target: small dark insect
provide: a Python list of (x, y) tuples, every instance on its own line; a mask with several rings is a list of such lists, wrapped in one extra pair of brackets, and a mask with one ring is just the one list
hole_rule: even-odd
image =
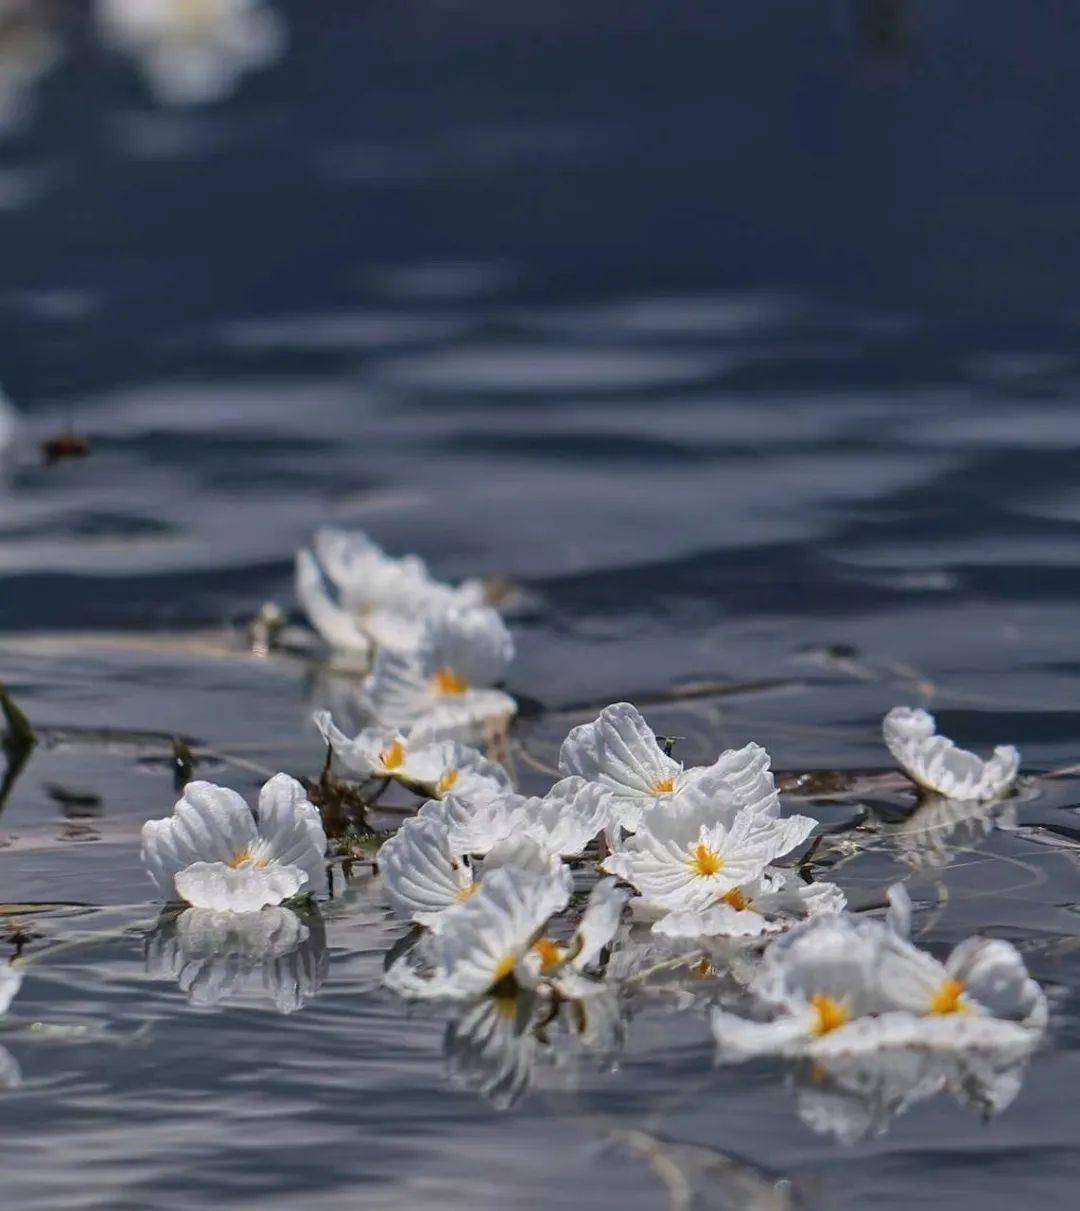
[(68, 429), (42, 442), (41, 448), (45, 466), (51, 466), (63, 460), (86, 457), (90, 451), (89, 438), (70, 429)]

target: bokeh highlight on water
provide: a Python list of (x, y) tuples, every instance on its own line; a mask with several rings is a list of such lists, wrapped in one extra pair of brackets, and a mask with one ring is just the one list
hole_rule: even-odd
[[(227, 647), (226, 632), (272, 598), (291, 610), (291, 555), (318, 524), (361, 525), (392, 551), (419, 551), (441, 576), (503, 573), (525, 590), (511, 689), (543, 708), (520, 721), (523, 750), (543, 768), (581, 705), (640, 696), (705, 679), (759, 688), (647, 711), (692, 762), (755, 738), (785, 771), (874, 769), (888, 764), (876, 728), (886, 708), (927, 696), (948, 732), (972, 747), (1015, 741), (1031, 774), (1079, 761), (1076, 633), (1078, 492), (1076, 172), (1072, 157), (1077, 19), (1067, 7), (909, 3), (612, 4), (386, 5), (273, 3), (284, 36), (275, 60), (242, 73), (229, 97), (202, 105), (164, 105), (131, 57), (103, 42), (89, 6), (0, 4), (0, 86), (3, 384), (18, 414), (0, 512), (0, 679), (38, 725), (177, 733), (251, 764), (316, 775), (323, 756), (309, 711), (341, 692), (295, 660), (256, 660)], [(1053, 1000), (1052, 1034), (1008, 1112), (985, 1123), (942, 1097), (913, 1107), (882, 1134), (844, 1148), (800, 1123), (780, 1065), (716, 1070), (702, 1017), (647, 1005), (631, 1022), (616, 1071), (540, 1064), (513, 1110), (497, 1110), (444, 1055), (444, 1018), (403, 1007), (379, 987), (385, 952), (401, 934), (371, 880), (359, 875), (275, 968), (213, 972), (181, 962), (138, 861), (137, 828), (175, 798), (167, 744), (99, 735), (40, 747), (14, 786), (0, 819), (5, 915), (34, 947), (82, 941), (29, 971), (3, 1041), (22, 1077), (0, 1100), (9, 1154), (5, 1195), (17, 1208), (676, 1206), (663, 1161), (674, 1157), (700, 1207), (1014, 1207), (1018, 1197), (1067, 1200), (1075, 1182), (1076, 794), (1069, 776), (1047, 783), (1003, 822), (961, 821), (956, 847), (924, 842), (887, 793), (865, 795), (872, 843), (838, 875), (854, 905), (871, 907), (899, 874), (936, 909), (923, 942), (946, 945), (979, 929), (1015, 940)], [(71, 426), (91, 441), (88, 457), (44, 468), (38, 444)], [(199, 773), (250, 792), (260, 772), (206, 757)], [(855, 808), (821, 797), (813, 812), (840, 826)]]

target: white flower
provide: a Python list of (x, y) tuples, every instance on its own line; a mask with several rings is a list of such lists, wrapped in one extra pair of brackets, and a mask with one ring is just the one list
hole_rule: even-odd
[(538, 876), (506, 866), (491, 872), (474, 895), (444, 914), (438, 932), (428, 934), (389, 968), (383, 979), (390, 988), (407, 997), (450, 1000), (469, 1000), (480, 997), (522, 974), (522, 963), (550, 917), (567, 906), (573, 880), (569, 868), (561, 867), (556, 875)]
[(205, 782), (189, 782), (169, 819), (147, 821), (142, 830), (142, 861), (166, 901), (183, 900), (195, 907), (251, 913), (265, 906), (276, 905), (302, 891), (317, 895), (326, 893), (325, 836), (317, 809), (308, 801), (301, 785), (286, 774), (278, 774), (263, 785), (255, 814), (236, 792)]
[(593, 722), (574, 728), (563, 742), (558, 760), (561, 773), (577, 775), (604, 786), (612, 798), (614, 819), (624, 828), (632, 830), (650, 808), (678, 803), (688, 790), (703, 783), (709, 789), (721, 781), (727, 784), (739, 805), (778, 815), (778, 801), (767, 752), (755, 743), (723, 753), (712, 766), (687, 769), (664, 751), (639, 711), (629, 703), (619, 703), (606, 707)]
[(350, 739), (335, 726), (329, 711), (319, 711), (312, 716), (316, 726), (346, 771), (360, 780), (390, 778), (423, 796), (439, 798), (451, 791), (467, 801), (477, 801), (497, 795), (509, 789), (511, 780), (505, 769), (473, 747), (451, 740), (432, 740), (421, 732), (366, 728)]
[(1010, 943), (974, 938), (960, 944), (944, 964), (909, 943), (910, 902), (900, 885), (890, 889), (891, 910), (886, 922), (871, 919), (855, 922), (844, 916), (818, 917), (770, 944), (751, 987), (754, 994), (777, 1014), (770, 1023), (752, 1022), (718, 1011), (712, 1019), (722, 1058), (737, 1059), (768, 1052), (808, 1056), (815, 1059), (910, 1047), (978, 1055), (1024, 1055), (1035, 1046), (1048, 1016), (1045, 997)]
[(272, 906), (253, 913), (235, 913), (203, 908), (188, 908), (174, 920), (161, 924), (147, 940), (146, 967), (151, 976), (175, 980), (192, 1004), (211, 1008), (240, 993), (256, 993), (269, 997), (280, 1013), (291, 1013), (303, 1007), (318, 991), (326, 975), (327, 959), (324, 931), (317, 917), (309, 918), (307, 924), (289, 909)]
[(894, 758), (908, 776), (921, 787), (952, 799), (983, 801), (999, 798), (1007, 792), (1016, 780), (1020, 759), (1019, 751), (1012, 746), (997, 746), (990, 759), (985, 761), (970, 752), (957, 748), (951, 740), (936, 734), (936, 722), (933, 716), (920, 708), (895, 707), (885, 716), (882, 727), (885, 743)]
[(1047, 1015), (1046, 998), (1038, 984), (1030, 978), (1020, 955), (1010, 943), (998, 939), (971, 938), (958, 945), (943, 963), (893, 932), (885, 937), (878, 972), (882, 994), (893, 1006), (914, 1015), (945, 1020), (934, 1023), (934, 1037), (946, 1042), (948, 1034), (955, 1033), (961, 1041), (971, 1041), (973, 1036), (989, 1037), (984, 1029), (990, 1020), (1039, 1031), (1045, 1026)]
[(475, 867), (466, 856), (452, 847), (449, 831), (439, 821), (418, 816), (405, 821), (394, 835), (378, 851), (377, 862), (385, 895), (395, 913), (437, 930), (446, 910), (466, 900), (478, 890), (485, 876), (501, 866), (512, 866), (517, 870), (537, 875), (558, 874), (560, 862), (527, 837), (509, 837), (495, 843), (480, 866)]
[(163, 103), (178, 105), (200, 104), (219, 100), (231, 94), (244, 72), (273, 63), (280, 53), (284, 39), (280, 17), (259, 0), (97, 0), (98, 20), (104, 36), (114, 47), (135, 57), (152, 90)]
[(809, 817), (796, 816), (781, 820), (751, 808), (740, 808), (730, 788), (723, 781), (712, 785), (702, 781), (685, 788), (672, 806), (645, 814), (636, 833), (622, 841), (618, 849), (606, 858), (600, 867), (632, 884), (647, 902), (668, 911), (702, 912), (760, 876), (767, 866), (802, 843), (818, 823)]
[(460, 855), (485, 855), (497, 844), (509, 836), (514, 825), (514, 811), (524, 798), (512, 792), (477, 800), (467, 800), (451, 792), (444, 795), (441, 800), (431, 800), (423, 804), (416, 817), (438, 825), (443, 831), (453, 853)]
[(874, 1015), (887, 1007), (880, 998), (877, 968), (882, 939), (887, 930), (877, 922), (855, 923), (845, 916), (825, 915), (813, 919), (773, 941), (765, 952), (751, 987), (756, 997), (776, 1014), (770, 1022), (751, 1021), (721, 1009), (713, 1010), (712, 1025), (719, 1057), (732, 1062), (770, 1053), (817, 1056), (818, 1051), (841, 1053), (873, 1049), (879, 1039), (869, 1040)]
[[(424, 562), (412, 554), (399, 559), (388, 556), (363, 533), (324, 528), (315, 534), (314, 553), (304, 550), (298, 553), (296, 567), (296, 593), (313, 626), (332, 647), (365, 652), (370, 641), (380, 647), (401, 652), (412, 651), (421, 640), (425, 619), (448, 609), (477, 607), (485, 605), (485, 585), (473, 579), (456, 588), (432, 579)], [(332, 584), (336, 596), (328, 594), (323, 576)]]
[(704, 941), (717, 938), (752, 937), (781, 932), (800, 920), (826, 913), (841, 913), (846, 906), (846, 897), (835, 884), (824, 882), (807, 883), (791, 873), (775, 868), (768, 868), (756, 878), (726, 893), (719, 902), (699, 912), (673, 912), (662, 917), (652, 925), (652, 932), (666, 938)]
[(364, 699), (367, 712), (380, 725), (399, 729), (411, 725), (431, 735), (450, 736), (469, 734), (486, 721), (508, 717), (516, 713), (516, 702), (508, 695), (491, 687), (501, 680), (514, 654), (513, 640), (498, 614), (488, 607), (454, 608), (426, 619), (416, 650), (405, 654), (380, 648), (367, 684)]

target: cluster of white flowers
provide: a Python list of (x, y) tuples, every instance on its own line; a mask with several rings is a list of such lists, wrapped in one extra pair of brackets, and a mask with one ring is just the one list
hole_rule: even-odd
[(338, 753), (347, 766), (366, 761), (369, 747), (375, 759), (383, 751), (396, 756), (395, 742), (416, 744), (443, 737), (474, 733), (482, 724), (510, 718), (517, 710), (513, 698), (495, 687), (502, 680), (515, 652), (512, 638), (499, 614), (486, 603), (485, 585), (475, 580), (453, 587), (435, 580), (418, 557), (391, 558), (362, 533), (327, 529), (316, 534), (313, 549), (299, 552), (296, 563), (296, 594), (312, 625), (333, 650), (370, 663), (361, 706), (383, 733), (394, 732), (386, 745), (374, 731)]
[[(882, 1084), (887, 1105), (907, 1104), (943, 1086), (999, 1108), (1018, 1085), (1014, 1069), (1037, 1043), (1046, 1021), (1046, 999), (1008, 942), (971, 938), (942, 962), (911, 943), (908, 893), (897, 884), (887, 919), (850, 913), (839, 886), (813, 880), (804, 856), (819, 823), (806, 815), (784, 815), (768, 752), (755, 743), (723, 752), (708, 766), (684, 767), (629, 703), (616, 703), (568, 734), (559, 753), (559, 778), (542, 797), (520, 795), (505, 767), (458, 737), (494, 697), (511, 701), (490, 686), (513, 646), (475, 581), (457, 588), (436, 583), (417, 559), (391, 560), (362, 536), (324, 531), (296, 565), (302, 600), (326, 640), (375, 656), (367, 691), (373, 724), (349, 738), (324, 710), (314, 718), (342, 773), (363, 787), (390, 780), (419, 797), (419, 806), (378, 849), (375, 865), (389, 909), (415, 928), (386, 968), (385, 985), (404, 998), (451, 1004), (454, 1077), (505, 1104), (524, 1086), (538, 1037), (570, 1005), (572, 1032), (584, 1046), (606, 1052), (618, 1037), (626, 991), (658, 967), (681, 967), (735, 991), (737, 1013), (727, 993), (705, 997), (722, 1062), (769, 1054), (811, 1060), (830, 1076), (802, 1092), (799, 1112), (840, 1136), (853, 1138), (872, 1121), (850, 1111), (852, 1089)], [(282, 1010), (297, 1009), (322, 981), (314, 951), (299, 953), (310, 931), (285, 905), (295, 897), (327, 892), (327, 842), (319, 814), (298, 782), (281, 773), (265, 784), (254, 811), (233, 790), (190, 782), (170, 818), (144, 825), (143, 858), (164, 899), (189, 906), (155, 937), (151, 969), (172, 974), (195, 1001), (210, 1005), (259, 967), (267, 990)], [(898, 706), (883, 721), (885, 743), (918, 787), (923, 804), (986, 805), (1007, 796), (1017, 777), (1019, 753), (1001, 747), (985, 762), (940, 737), (928, 713)], [(225, 948), (248, 960), (222, 970), (210, 961)]]

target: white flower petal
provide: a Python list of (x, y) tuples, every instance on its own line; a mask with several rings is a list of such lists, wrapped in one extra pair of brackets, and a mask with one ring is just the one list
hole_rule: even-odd
[(629, 894), (625, 889), (618, 888), (613, 877), (597, 881), (591, 891), (582, 917), (571, 945), (571, 951), (576, 951), (571, 961), (571, 966), (578, 971), (584, 971), (596, 963), (605, 947), (610, 945), (618, 929)]
[(295, 779), (282, 772), (267, 781), (261, 789), (257, 813), (260, 838), (268, 848), (268, 855), (280, 865), (299, 867), (307, 876), (305, 890), (318, 897), (327, 892), (326, 855), (327, 841), (318, 810), (308, 799), (303, 786)]
[(297, 598), (311, 624), (329, 646), (366, 657), (371, 650), (371, 642), (360, 626), (355, 615), (332, 600), (326, 590), (318, 565), (309, 551), (301, 550), (296, 556), (295, 589)]
[(933, 716), (921, 709), (895, 707), (885, 717), (882, 727), (886, 746), (905, 773), (921, 786), (953, 799), (983, 801), (995, 799), (1005, 794), (1016, 780), (1021, 755), (1013, 746), (998, 746), (988, 761), (956, 747), (952, 741), (936, 734), (936, 722)]
[(0, 1016), (6, 1015), (23, 982), (24, 972), (22, 968), (16, 967), (9, 963), (0, 964)]
[(657, 787), (680, 775), (681, 765), (662, 751), (655, 736), (638, 710), (630, 703), (616, 703), (604, 709), (593, 722), (574, 728), (563, 743), (559, 757), (559, 769), (565, 775), (576, 775), (601, 784), (620, 797), (641, 797), (652, 799), (658, 794)]
[(405, 821), (397, 832), (383, 844), (376, 857), (384, 893), (395, 913), (430, 925), (432, 916), (461, 901), (473, 885), (473, 877), (466, 861), (452, 852), (446, 829), (437, 821), (417, 817)]
[(266, 906), (276, 906), (296, 895), (307, 881), (307, 873), (299, 867), (271, 864), (263, 868), (247, 866), (234, 869), (220, 862), (196, 862), (175, 876), (176, 890), (180, 898), (194, 907), (243, 913), (254, 912)]

